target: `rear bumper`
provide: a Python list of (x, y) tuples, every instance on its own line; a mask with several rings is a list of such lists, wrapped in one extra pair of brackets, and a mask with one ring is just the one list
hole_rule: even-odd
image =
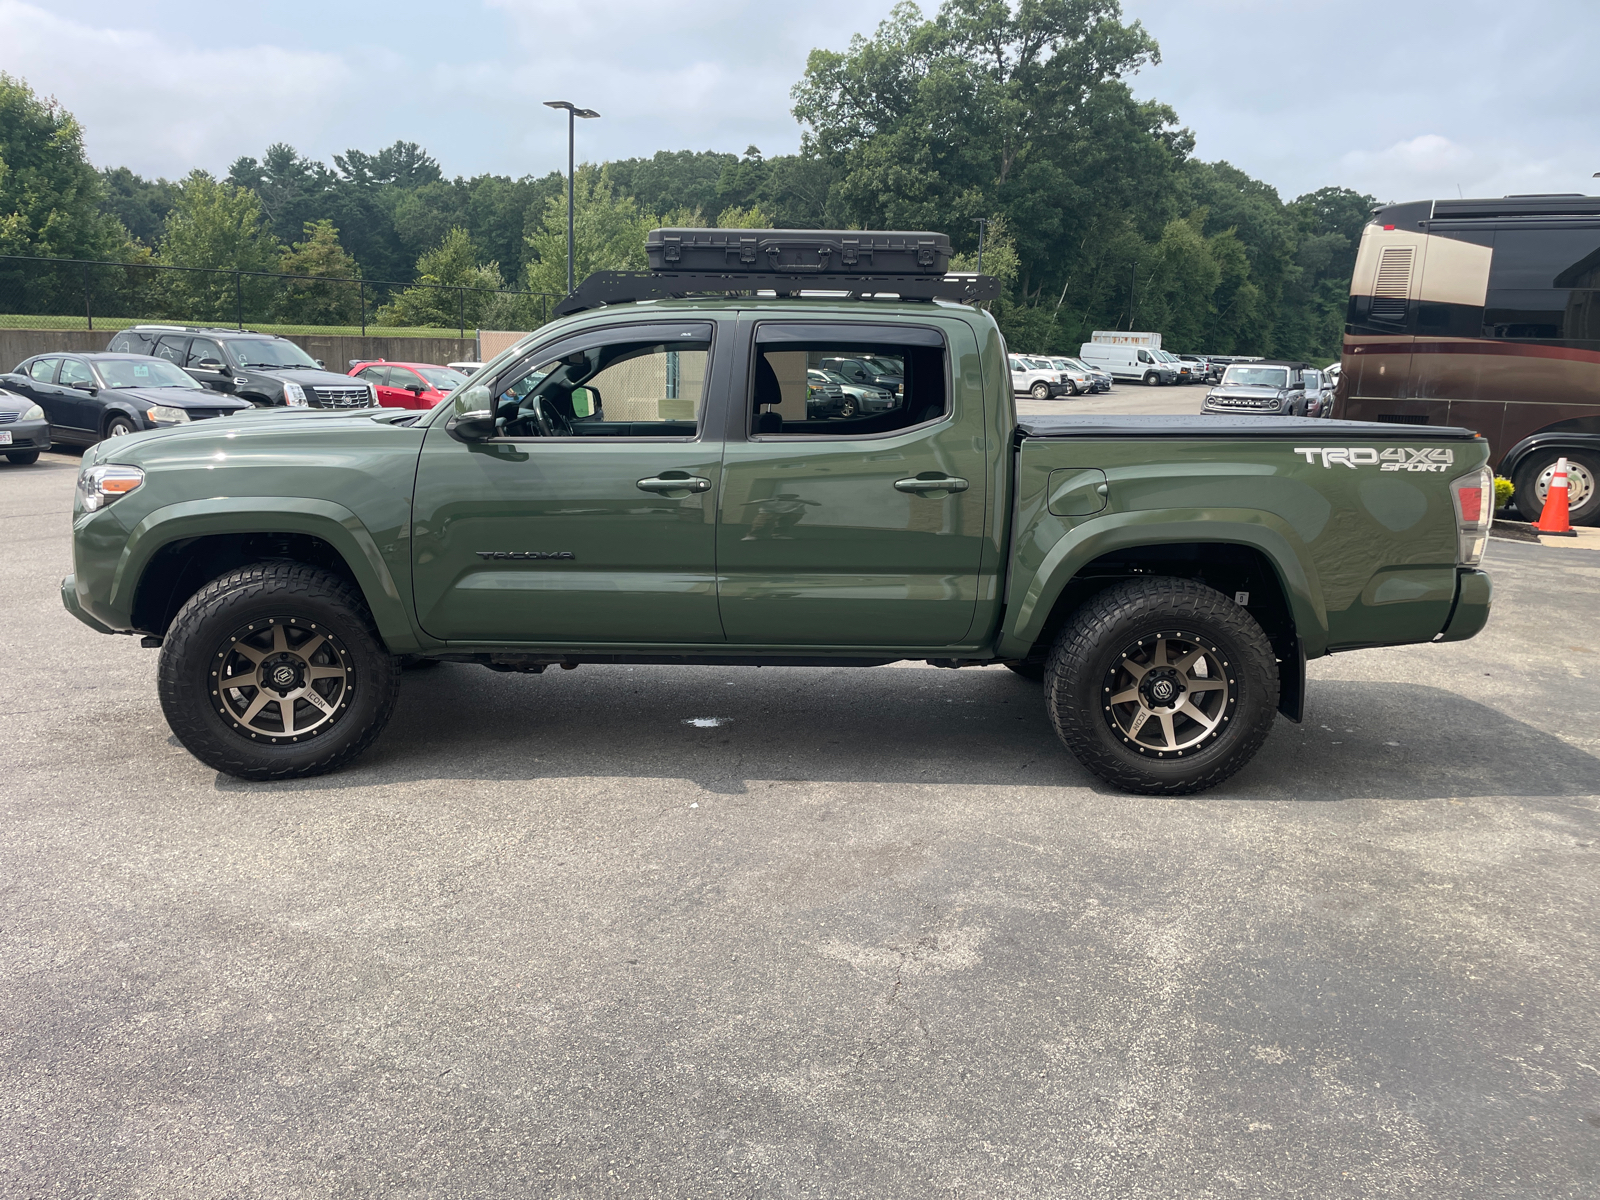
[(1486, 572), (1474, 569), (1459, 569), (1457, 575), (1457, 592), (1455, 605), (1439, 640), (1449, 642), (1469, 639), (1481, 631), (1486, 625), (1492, 605), (1492, 579)]

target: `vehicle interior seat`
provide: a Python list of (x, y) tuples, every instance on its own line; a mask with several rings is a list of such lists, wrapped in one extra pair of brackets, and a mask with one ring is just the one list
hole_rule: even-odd
[(781, 386), (773, 368), (764, 355), (757, 355), (754, 386), (754, 406), (757, 413), (754, 430), (755, 434), (778, 434), (783, 432), (784, 420), (780, 413), (771, 409), (763, 410), (767, 405), (776, 406), (782, 403)]

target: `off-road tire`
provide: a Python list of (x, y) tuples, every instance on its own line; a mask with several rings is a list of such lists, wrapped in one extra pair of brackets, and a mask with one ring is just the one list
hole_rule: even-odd
[(13, 464), (22, 466), (31, 465), (38, 461), (41, 453), (37, 450), (7, 453), (6, 458)]
[[(1046, 664), (1045, 695), (1049, 717), (1062, 743), (1087, 769), (1114, 786), (1130, 792), (1154, 795), (1178, 795), (1199, 792), (1224, 781), (1254, 758), (1272, 728), (1279, 695), (1278, 665), (1269, 640), (1247, 611), (1216, 590), (1190, 580), (1154, 576), (1118, 584), (1093, 596), (1074, 614), (1058, 636)], [(1160, 639), (1183, 636), (1212, 650), (1222, 670), (1226, 706), (1216, 732), (1190, 750), (1157, 754), (1154, 748), (1132, 749), (1108, 704), (1108, 681), (1130, 647)]]
[[(158, 692), (166, 720), (181, 743), (206, 766), (241, 779), (260, 781), (314, 776), (337, 769), (360, 755), (386, 726), (397, 696), (400, 658), (390, 655), (378, 636), (365, 601), (353, 585), (324, 570), (298, 563), (268, 562), (250, 566), (211, 581), (185, 603), (166, 632), (159, 659)], [(223, 713), (214, 671), (243, 629), (288, 622), (301, 631), (309, 627), (335, 641), (345, 668), (343, 704), (314, 734), (274, 744), (263, 735), (251, 736)]]
[[(1566, 457), (1570, 466), (1586, 471), (1590, 479), (1600, 485), (1600, 456), (1582, 452), (1549, 450), (1528, 455), (1512, 475), (1515, 489), (1512, 503), (1527, 522), (1537, 522), (1542, 514), (1543, 503), (1538, 496), (1537, 483), (1540, 476), (1554, 465), (1559, 458)], [(1573, 524), (1591, 524), (1600, 516), (1600, 486), (1591, 487), (1582, 503), (1574, 505), (1569, 509), (1569, 521)], [(1569, 474), (1569, 500), (1574, 495)]]
[(1042, 381), (1039, 381), (1030, 387), (1030, 393), (1033, 399), (1040, 401), (1048, 400), (1050, 397), (1050, 392), (1049, 385)]

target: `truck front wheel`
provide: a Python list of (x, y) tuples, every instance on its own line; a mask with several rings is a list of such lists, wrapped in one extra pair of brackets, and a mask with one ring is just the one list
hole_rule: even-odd
[(294, 562), (268, 562), (247, 567), (208, 583), (182, 606), (165, 636), (159, 661), (158, 692), (168, 723), (185, 748), (208, 767), (245, 780), (267, 780), (312, 776), (332, 771), (358, 756), (382, 732), (395, 704), (400, 660), (388, 653), (375, 632), (367, 606), (356, 587), (326, 571)]
[(1247, 611), (1216, 590), (1186, 579), (1156, 577), (1125, 582), (1098, 594), (1080, 608), (1059, 635), (1046, 665), (1045, 692), (1049, 715), (1060, 739), (1084, 766), (1117, 788), (1144, 794), (1185, 794), (1201, 791), (1225, 780), (1253, 758), (1272, 728), (1279, 688), (1276, 660), (1269, 640)]
[(1151, 371), (1144, 374), (1143, 381), (1146, 386), (1158, 386), (1161, 381), (1159, 375), (1155, 372)]

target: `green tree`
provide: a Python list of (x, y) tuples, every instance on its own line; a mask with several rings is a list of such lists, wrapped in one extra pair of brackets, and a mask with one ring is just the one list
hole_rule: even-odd
[(221, 323), (236, 319), (259, 320), (270, 312), (277, 282), (247, 273), (277, 271), (283, 247), (266, 225), (260, 203), (254, 191), (219, 182), (198, 168), (177, 185), (175, 201), (157, 257), (161, 265), (190, 268), (162, 275), (170, 315), (180, 319)]
[[(84, 157), (81, 126), (53, 100), (38, 99), (26, 83), (0, 72), (0, 253), (27, 256), (122, 260), (133, 253), (126, 233), (115, 216), (105, 211), (103, 180)], [(84, 313), (86, 283), (101, 294), (123, 285), (120, 279), (107, 278), (107, 271), (14, 261), (0, 263), (0, 311), (19, 313)]]
[(479, 264), (476, 250), (466, 229), (458, 226), (449, 230), (438, 246), (418, 257), (416, 273), (417, 286), (406, 289), (378, 311), (378, 323), (389, 326), (455, 328), (499, 327), (482, 325), (482, 321), (494, 298), (492, 293), (505, 287), (497, 263)]
[(304, 223), (304, 239), (282, 254), (278, 269), (286, 275), (314, 277), (283, 280), (275, 302), (275, 313), (285, 323), (308, 325), (352, 325), (361, 323), (361, 286), (346, 281), (360, 276), (359, 264), (339, 243), (337, 230), (329, 220)]
[[(605, 170), (585, 164), (580, 167), (574, 179), (574, 280), (579, 283), (596, 271), (642, 269), (647, 265), (645, 246), (647, 232), (658, 224), (655, 216), (642, 210), (633, 197), (617, 195)], [(527, 238), (532, 254), (526, 275), (528, 290), (566, 294), (567, 215), (565, 197), (553, 197), (547, 204), (540, 228)]]

